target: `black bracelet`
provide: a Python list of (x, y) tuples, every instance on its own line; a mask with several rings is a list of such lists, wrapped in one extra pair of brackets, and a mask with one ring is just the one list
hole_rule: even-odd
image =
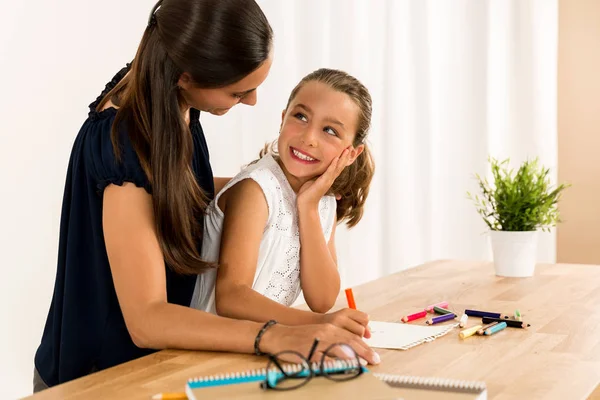
[(258, 333), (255, 339), (254, 346), (254, 350), (256, 355), (261, 356), (265, 355), (266, 353), (261, 352), (259, 348), (260, 341), (263, 335), (269, 327), (273, 326), (278, 322), (274, 320), (268, 320), (270, 321), (266, 322)]

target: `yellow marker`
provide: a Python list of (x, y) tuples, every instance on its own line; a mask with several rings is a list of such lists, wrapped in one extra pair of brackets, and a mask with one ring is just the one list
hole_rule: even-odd
[(481, 328), (482, 328), (482, 325), (477, 325), (470, 328), (464, 330), (459, 333), (459, 337), (462, 339), (464, 339), (473, 335)]

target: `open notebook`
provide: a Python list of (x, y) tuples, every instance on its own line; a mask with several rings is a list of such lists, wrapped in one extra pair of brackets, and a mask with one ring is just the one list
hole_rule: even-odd
[(323, 377), (315, 377), (305, 385), (294, 390), (286, 391), (264, 390), (260, 388), (260, 383), (266, 379), (266, 373), (265, 369), (193, 378), (188, 381), (186, 387), (186, 394), (189, 400), (210, 399), (215, 398), (224, 399), (257, 400), (276, 397), (288, 400), (312, 398), (313, 399), (328, 399), (332, 398), (349, 399), (364, 399), (435, 400), (487, 400), (487, 391), (485, 382), (452, 380), (448, 379), (404, 376), (384, 374), (374, 374), (365, 369), (365, 373), (355, 379), (342, 382), (334, 382)]
[(369, 321), (369, 325), (372, 335), (371, 339), (363, 339), (367, 344), (374, 348), (399, 349), (406, 350), (423, 343), (432, 341), (441, 336), (442, 336), (453, 330), (459, 324), (455, 323), (445, 325), (435, 326), (424, 326), (401, 323), (373, 321)]

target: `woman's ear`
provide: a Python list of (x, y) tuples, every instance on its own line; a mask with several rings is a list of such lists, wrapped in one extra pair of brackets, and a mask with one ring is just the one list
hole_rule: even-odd
[(181, 88), (185, 90), (189, 89), (193, 82), (193, 80), (190, 74), (186, 72), (182, 73), (178, 80), (177, 84), (179, 88)]
[(350, 158), (348, 161), (347, 166), (348, 166), (354, 163), (354, 162), (363, 151), (364, 149), (364, 144), (362, 144), (354, 148), (351, 148), (350, 153)]

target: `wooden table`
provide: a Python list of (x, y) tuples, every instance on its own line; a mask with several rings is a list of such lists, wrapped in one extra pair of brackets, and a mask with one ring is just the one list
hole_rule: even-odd
[[(383, 363), (370, 369), (375, 372), (486, 381), (488, 388), (488, 398), (496, 400), (521, 398), (542, 399), (586, 399), (600, 381), (600, 266), (578, 265), (539, 265), (535, 277), (521, 279), (495, 277), (491, 263), (438, 261), (382, 278), (355, 288), (354, 293), (357, 306), (368, 313), (372, 320), (399, 321), (403, 315), (417, 311), (427, 305), (444, 300), (449, 300), (451, 309), (461, 312), (466, 308), (512, 313), (518, 307), (524, 320), (532, 325), (529, 329), (506, 329), (490, 337), (476, 336), (462, 341), (455, 332), (407, 351), (379, 350)], [(146, 399), (158, 392), (181, 391), (189, 377), (265, 367), (265, 360), (254, 356), (219, 353), (166, 350), (50, 389), (32, 397), (39, 400), (80, 398), (93, 399)], [(343, 294), (338, 299), (335, 309), (346, 306)], [(470, 318), (470, 326), (476, 321)]]

